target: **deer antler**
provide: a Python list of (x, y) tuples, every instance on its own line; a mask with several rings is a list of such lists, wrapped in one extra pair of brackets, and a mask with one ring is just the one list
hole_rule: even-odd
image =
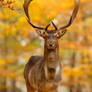
[(81, 0), (74, 0), (75, 2), (75, 6), (72, 14), (68, 23), (65, 25), (59, 28), (58, 30), (64, 29), (70, 26), (74, 20), (78, 12), (80, 1)]
[(44, 30), (46, 28), (36, 26), (33, 24), (32, 23), (30, 19), (28, 11), (28, 7), (30, 3), (32, 0), (24, 0), (24, 5), (23, 5), (25, 13), (27, 17), (27, 19), (29, 23), (33, 28), (40, 29)]
[[(55, 24), (53, 23), (55, 22), (51, 22), (55, 29), (55, 30), (59, 30), (58, 31), (62, 29), (64, 29), (70, 26), (74, 20), (78, 12), (80, 0), (74, 0), (75, 2), (75, 6), (72, 14), (68, 23), (65, 25), (59, 28), (57, 28)], [(33, 24), (32, 23), (30, 19), (28, 11), (28, 7), (30, 3), (32, 0), (24, 0), (24, 5), (23, 5), (25, 13), (27, 17), (27, 19), (30, 25), (34, 28), (44, 30), (48, 30), (48, 27), (51, 25), (49, 24), (44, 28), (45, 27), (40, 27), (36, 26)]]
[(47, 31), (49, 26), (52, 24), (48, 24), (45, 29)]
[(59, 30), (58, 29), (54, 23), (53, 21), (51, 22), (55, 29), (55, 30)]

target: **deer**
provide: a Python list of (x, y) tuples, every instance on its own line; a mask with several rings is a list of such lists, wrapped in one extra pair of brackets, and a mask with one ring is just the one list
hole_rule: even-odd
[[(41, 27), (37, 26), (34, 24), (32, 22), (29, 15), (28, 10), (29, 5), (32, 0), (24, 0), (24, 4), (23, 6), (25, 14), (27, 18), (28, 23), (36, 30), (37, 34), (43, 38), (45, 43), (44, 44), (44, 55), (42, 56), (31, 56), (28, 62), (25, 67), (24, 72), (24, 76), (26, 84), (27, 90), (27, 92), (58, 92), (58, 87), (59, 87), (62, 80), (62, 65), (60, 60), (59, 51), (59, 46), (58, 39), (59, 39), (67, 32), (67, 28), (71, 25), (76, 17), (76, 16), (78, 12), (80, 0), (75, 0), (75, 3), (73, 11), (71, 16), (67, 24), (62, 26), (59, 28), (57, 27), (53, 21), (52, 21), (45, 27)], [(54, 28), (53, 30), (47, 28), (52, 24)]]

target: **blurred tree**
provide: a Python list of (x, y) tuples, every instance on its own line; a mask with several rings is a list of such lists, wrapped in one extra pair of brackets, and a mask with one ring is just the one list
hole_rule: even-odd
[[(0, 0), (0, 85), (0, 92), (26, 92), (23, 88), (25, 87), (21, 85), (24, 84), (23, 73), (24, 65), (31, 55), (40, 54), (44, 53), (43, 52), (43, 41), (40, 37), (38, 40), (38, 37), (33, 28), (32, 29), (28, 23), (27, 22), (24, 13), (22, 5), (23, 5), (23, 0)], [(67, 86), (69, 89), (65, 92), (92, 92), (92, 24), (92, 0), (81, 0), (80, 10), (76, 19), (72, 26), (67, 30), (69, 30), (63, 38), (59, 41), (60, 45), (60, 55), (62, 58), (61, 62), (63, 63), (63, 73), (62, 88), (63, 86), (66, 90)], [(62, 3), (62, 0), (33, 0), (33, 1), (30, 5), (30, 15), (32, 20), (36, 25), (43, 26), (47, 25), (52, 19), (58, 27), (65, 24), (69, 19), (73, 6), (73, 0), (64, 0)]]

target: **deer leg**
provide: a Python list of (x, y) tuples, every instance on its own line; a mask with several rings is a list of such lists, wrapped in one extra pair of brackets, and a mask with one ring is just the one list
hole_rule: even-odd
[(58, 89), (56, 88), (53, 89), (48, 91), (49, 92), (58, 92)]
[(58, 88), (56, 86), (55, 88), (48, 90), (44, 91), (38, 90), (38, 92), (58, 92)]
[(35, 89), (32, 87), (31, 87), (29, 83), (26, 83), (27, 91), (28, 92), (35, 92)]
[(55, 90), (43, 91), (37, 91), (40, 92), (57, 92), (59, 91), (55, 89)]

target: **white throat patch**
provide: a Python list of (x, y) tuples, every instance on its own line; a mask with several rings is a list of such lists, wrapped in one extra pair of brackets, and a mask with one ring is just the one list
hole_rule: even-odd
[(60, 70), (60, 67), (58, 65), (56, 68), (56, 76), (57, 76)]

